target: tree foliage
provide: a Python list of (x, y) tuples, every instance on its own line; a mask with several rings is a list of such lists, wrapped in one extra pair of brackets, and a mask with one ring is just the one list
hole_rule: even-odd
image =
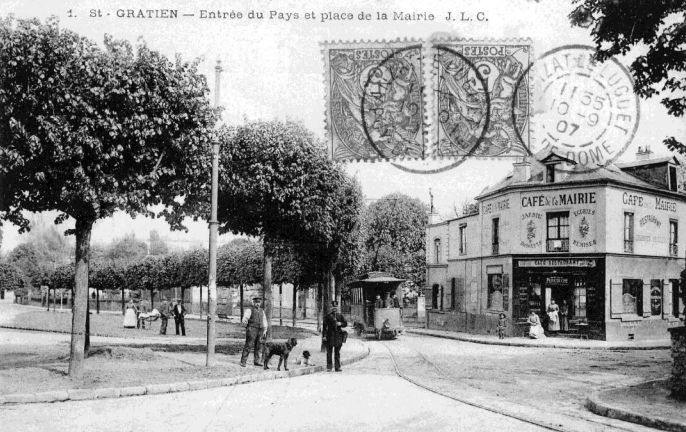
[[(0, 263), (0, 289), (9, 290), (23, 290), (29, 286), (29, 282), (21, 270), (17, 266), (10, 263)], [(21, 293), (17, 293), (18, 295), (22, 295)]]
[[(678, 117), (682, 117), (686, 108), (686, 21), (686, 3), (682, 0), (643, 0), (621, 1), (597, 0), (576, 0), (577, 6), (570, 15), (571, 24), (591, 28), (591, 34), (596, 44), (596, 59), (603, 61), (614, 56), (628, 54), (634, 47), (641, 52), (632, 63), (630, 69), (635, 81), (635, 92), (644, 99), (662, 94), (661, 103), (666, 107), (669, 114)], [(686, 155), (686, 145), (674, 136), (665, 138), (664, 143), (672, 150)]]
[(206, 79), (197, 71), (198, 62), (171, 61), (141, 42), (137, 46), (105, 36), (104, 48), (71, 31), (60, 29), (55, 18), (47, 21), (6, 19), (0, 22), (0, 191), (0, 220), (8, 220), (24, 231), (30, 227), (22, 212), (59, 211), (56, 223), (74, 217), (76, 242), (74, 314), (69, 372), (74, 378), (82, 374), (83, 345), (86, 316), (90, 235), (94, 222), (122, 209), (130, 214), (156, 215), (149, 208), (160, 204), (162, 209), (157, 215), (164, 216), (173, 228), (182, 228), (182, 220), (187, 215), (198, 217), (205, 213), (209, 184), (209, 147), (216, 115), (209, 101)]
[(397, 277), (411, 279), (420, 286), (424, 279), (425, 257), (425, 235), (428, 219), (426, 206), (418, 199), (399, 193), (395, 193), (383, 197), (366, 208), (363, 215), (363, 222), (362, 235), (366, 251), (366, 256), (364, 267), (366, 271), (390, 271)]

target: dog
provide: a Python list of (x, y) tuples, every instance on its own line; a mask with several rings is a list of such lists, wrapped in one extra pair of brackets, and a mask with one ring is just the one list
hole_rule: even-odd
[(285, 372), (288, 371), (287, 363), (288, 357), (293, 348), (297, 345), (297, 338), (290, 338), (284, 342), (267, 342), (264, 347), (263, 358), (264, 369), (269, 369), (268, 364), (272, 355), (279, 355), (279, 363), (277, 367), (279, 371), (283, 362)]

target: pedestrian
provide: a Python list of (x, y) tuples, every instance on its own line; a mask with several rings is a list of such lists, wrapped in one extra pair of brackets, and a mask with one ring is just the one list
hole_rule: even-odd
[(500, 312), (498, 320), (497, 331), (499, 339), (504, 339), (505, 335), (505, 332), (507, 324), (507, 319), (505, 314)]
[(560, 331), (563, 332), (568, 332), (569, 330), (569, 322), (568, 318), (569, 314), (569, 307), (566, 300), (563, 300), (563, 302), (560, 309)]
[(175, 322), (176, 335), (179, 335), (179, 328), (181, 328), (181, 332), (182, 336), (186, 336), (185, 325), (185, 318), (186, 310), (182, 300), (177, 299), (175, 306), (172, 310), (172, 314), (174, 318)]
[(549, 305), (547, 309), (547, 314), (549, 319), (548, 324), (548, 329), (551, 334), (557, 334), (560, 330), (559, 312), (559, 308), (555, 301), (551, 299), (551, 303)]
[(161, 320), (160, 335), (166, 335), (168, 320), (170, 314), (170, 310), (169, 305), (166, 299), (163, 299), (162, 303), (159, 309), (160, 317)]
[(130, 299), (126, 307), (123, 325), (124, 328), (133, 328), (137, 326), (138, 316), (138, 310), (132, 299)]
[(530, 326), (529, 337), (533, 339), (544, 339), (546, 338), (543, 327), (542, 327), (539, 316), (532, 310), (529, 314), (527, 322)]
[(377, 294), (375, 300), (375, 307), (376, 309), (380, 309), (383, 308), (383, 301), (380, 296), (380, 295)]
[(240, 364), (241, 367), (246, 367), (246, 363), (251, 347), (254, 349), (254, 366), (262, 366), (260, 359), (263, 340), (266, 336), (268, 327), (268, 323), (265, 312), (261, 307), (261, 298), (255, 297), (251, 308), (245, 311), (242, 322), (246, 327), (246, 338), (244, 347), (242, 353)]
[(398, 298), (397, 299), (397, 294), (394, 293), (392, 296), (391, 300), (392, 302), (392, 307), (395, 308), (400, 308), (400, 306)]
[(342, 314), (338, 313), (338, 301), (332, 301), (332, 305), (330, 313), (324, 318), (323, 325), (323, 342), (326, 346), (327, 358), (327, 371), (332, 372), (332, 353), (335, 361), (335, 371), (340, 372), (342, 371), (340, 363), (340, 352), (344, 339), (344, 332), (342, 328), (347, 327), (347, 322)]

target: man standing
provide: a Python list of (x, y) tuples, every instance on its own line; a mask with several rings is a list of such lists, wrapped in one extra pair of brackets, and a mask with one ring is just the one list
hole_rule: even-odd
[(177, 301), (172, 311), (172, 314), (174, 318), (175, 322), (176, 335), (179, 335), (179, 326), (181, 329), (182, 335), (184, 336), (186, 335), (185, 328), (185, 318), (186, 310), (183, 304), (183, 299)]
[(342, 328), (347, 327), (347, 322), (342, 314), (338, 313), (338, 301), (332, 301), (332, 305), (330, 313), (324, 318), (323, 325), (323, 341), (326, 346), (327, 356), (327, 370), (329, 373), (332, 369), (332, 353), (334, 354), (335, 366), (335, 371), (338, 372), (342, 371), (340, 363), (340, 352), (343, 342), (343, 336), (344, 336)]
[(253, 347), (254, 353), (254, 365), (258, 366), (262, 366), (260, 360), (262, 340), (266, 335), (268, 327), (268, 323), (265, 312), (261, 307), (261, 300), (258, 296), (253, 299), (253, 306), (249, 309), (245, 311), (242, 322), (246, 327), (246, 339), (241, 358), (240, 366), (246, 367), (246, 363), (249, 353), (251, 347)]
[(161, 324), (160, 331), (160, 335), (166, 335), (168, 320), (170, 312), (169, 307), (169, 306), (166, 299), (164, 299), (161, 305), (159, 310), (160, 314)]

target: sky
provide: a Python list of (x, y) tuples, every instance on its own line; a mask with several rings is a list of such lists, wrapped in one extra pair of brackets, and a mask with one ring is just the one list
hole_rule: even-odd
[[(210, 87), (214, 87), (214, 66), (219, 59), (223, 67), (219, 102), (224, 108), (222, 121), (228, 124), (261, 119), (287, 119), (299, 121), (323, 139), (326, 135), (326, 87), (321, 43), (326, 41), (425, 40), (435, 35), (477, 39), (531, 38), (536, 55), (567, 44), (593, 44), (587, 30), (570, 26), (567, 16), (572, 9), (571, 1), (551, 0), (504, 0), (447, 2), (429, 1), (254, 1), (132, 1), (109, 0), (71, 1), (0, 1), (0, 16), (11, 14), (18, 18), (58, 16), (61, 25), (101, 43), (105, 34), (134, 42), (141, 36), (149, 46), (171, 57), (178, 53), (185, 59), (201, 58), (200, 71), (207, 76)], [(512, 159), (469, 159), (455, 168), (438, 174), (415, 174), (402, 171), (387, 162), (358, 162), (345, 164), (346, 170), (358, 179), (368, 200), (377, 199), (389, 193), (400, 191), (428, 203), (431, 189), (436, 210), (445, 217), (455, 216), (453, 210), (505, 175), (511, 168)], [(207, 244), (209, 236), (206, 222), (188, 222), (188, 233), (170, 231), (165, 221), (140, 217), (133, 219), (122, 213), (96, 223), (92, 236), (93, 242), (106, 243), (132, 232), (146, 240), (150, 230), (155, 229), (169, 242), (182, 248)], [(668, 115), (657, 99), (640, 101), (640, 119), (635, 137), (620, 160), (633, 160), (637, 147), (648, 145), (658, 155), (667, 153), (660, 141), (667, 133), (686, 140), (686, 123)], [(419, 17), (434, 14), (434, 20), (394, 21), (358, 20), (361, 11), (375, 18), (376, 12), (415, 12)], [(139, 10), (178, 9), (179, 19), (117, 17)], [(22, 240), (15, 227), (5, 223), (1, 253), (9, 251)], [(451, 161), (432, 160), (408, 165), (430, 168), (444, 166)], [(209, 19), (200, 17), (216, 11), (226, 13), (227, 19)], [(471, 21), (445, 21), (448, 11), (453, 16), (473, 17)], [(247, 19), (251, 11), (262, 11), (266, 17), (261, 20)], [(241, 19), (231, 19), (231, 12), (243, 14)], [(619, 58), (627, 66), (631, 58)], [(317, 19), (305, 19), (308, 12)], [(343, 19), (350, 12), (354, 20)], [(230, 236), (222, 236), (220, 242), (229, 240)]]

